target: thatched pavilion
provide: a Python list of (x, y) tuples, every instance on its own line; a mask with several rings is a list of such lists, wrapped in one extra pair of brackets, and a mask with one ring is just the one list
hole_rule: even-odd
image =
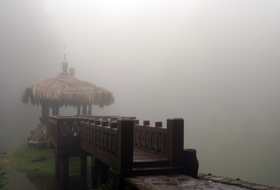
[(91, 115), (92, 111), (92, 105), (97, 105), (101, 107), (107, 106), (114, 103), (114, 98), (111, 92), (103, 88), (97, 86), (88, 82), (83, 81), (79, 80), (74, 77), (75, 68), (70, 68), (68, 74), (68, 63), (64, 61), (62, 64), (63, 68), (63, 72), (59, 74), (56, 77), (44, 80), (34, 85), (27, 87), (23, 93), (22, 98), (22, 102), (28, 104), (29, 99), (33, 105), (42, 105), (42, 117), (40, 118), (41, 124), (47, 121), (49, 114), (49, 109), (52, 108), (52, 115), (59, 115), (59, 108), (63, 106), (72, 106), (77, 108), (77, 115), (83, 114), (84, 115)]

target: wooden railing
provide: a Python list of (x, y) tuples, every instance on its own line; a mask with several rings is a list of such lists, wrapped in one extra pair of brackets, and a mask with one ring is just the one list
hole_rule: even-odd
[(170, 160), (172, 166), (178, 166), (182, 165), (183, 161), (184, 127), (184, 123), (183, 119), (167, 119), (167, 127), (165, 128), (162, 127), (162, 122), (156, 122), (155, 127), (151, 126), (149, 121), (143, 121), (143, 125), (139, 125), (137, 120), (135, 121), (134, 132), (134, 146), (141, 149), (157, 154), (164, 156)]
[(133, 168), (133, 147), (135, 147), (166, 157), (172, 166), (180, 166), (183, 162), (183, 148), (184, 123), (183, 119), (168, 119), (166, 128), (162, 127), (162, 122), (156, 122), (155, 127), (150, 126), (149, 121), (144, 121), (143, 125), (139, 125), (137, 120), (133, 117), (98, 116), (82, 118), (83, 117), (71, 117), (53, 116), (55, 117), (50, 117), (49, 122), (50, 139), (51, 143), (59, 149), (68, 149), (68, 153), (81, 149), (114, 169), (119, 171)]
[(133, 131), (134, 121), (126, 119), (116, 121), (112, 119), (110, 123), (107, 121), (101, 121), (95, 118), (86, 118), (81, 124), (81, 139), (80, 144), (83, 150), (89, 153), (96, 159), (100, 160), (107, 165), (118, 171), (127, 170), (132, 169), (133, 165)]
[(75, 149), (79, 149), (80, 135), (80, 129), (81, 125), (80, 124), (83, 119), (84, 118), (78, 117), (68, 117), (56, 116), (52, 116), (50, 117), (49, 118), (49, 127), (50, 141), (53, 145), (59, 149), (70, 149), (68, 150)]
[(134, 146), (145, 150), (148, 151), (168, 157), (167, 154), (167, 130), (166, 128), (158, 127), (154, 127), (150, 126), (148, 121), (144, 121), (143, 125), (135, 124), (134, 129)]

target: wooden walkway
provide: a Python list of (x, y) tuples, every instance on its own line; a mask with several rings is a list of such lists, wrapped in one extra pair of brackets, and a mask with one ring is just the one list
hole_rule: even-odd
[(142, 126), (135, 117), (118, 117), (106, 116), (84, 117), (69, 117), (55, 116), (49, 118), (49, 124), (50, 142), (55, 149), (55, 154), (56, 164), (55, 166), (56, 176), (61, 179), (62, 189), (68, 189), (69, 171), (69, 157), (74, 156), (80, 156), (81, 160), (81, 177), (84, 181), (83, 189), (87, 189), (87, 156), (91, 156), (91, 173), (92, 185), (94, 188), (107, 181), (109, 170), (114, 173), (116, 182), (115, 189), (123, 189), (123, 179), (128, 177), (149, 175), (168, 174), (179, 173), (197, 177), (198, 163), (196, 156), (196, 151), (192, 149), (184, 150), (184, 123), (183, 119), (167, 119), (167, 127), (162, 127), (162, 122), (156, 122), (154, 126), (150, 126), (150, 121), (144, 121)]

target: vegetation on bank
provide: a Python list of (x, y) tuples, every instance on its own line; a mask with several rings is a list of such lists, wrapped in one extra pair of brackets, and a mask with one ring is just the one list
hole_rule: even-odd
[(5, 172), (3, 167), (1, 163), (0, 164), (0, 190), (4, 188), (4, 187), (8, 185), (7, 177), (6, 172)]
[[(22, 146), (17, 148), (13, 151), (7, 154), (7, 156), (6, 161), (15, 168), (20, 171), (37, 174), (38, 173), (45, 175), (47, 174), (50, 175), (54, 175), (54, 163), (55, 165), (54, 158), (54, 150), (50, 149), (41, 149), (39, 150), (35, 148), (30, 148), (25, 144)], [(39, 159), (44, 160), (39, 162), (34, 161), (37, 160)]]
[[(7, 160), (7, 162), (18, 170), (24, 172), (28, 172), (29, 174), (44, 175), (55, 175), (55, 167), (54, 150), (52, 149), (41, 149), (28, 147), (25, 143), (24, 145), (7, 154), (6, 162)], [(79, 157), (71, 157), (69, 161), (69, 171), (70, 175), (79, 175), (80, 173), (80, 161)]]
[[(16, 169), (25, 173), (29, 175), (40, 176), (55, 176), (55, 168), (54, 149), (44, 149), (32, 148), (24, 144), (24, 145), (7, 154), (5, 161)], [(80, 157), (71, 157), (69, 161), (69, 172), (70, 176), (74, 176), (80, 177)], [(106, 184), (101, 185), (97, 190), (114, 190), (114, 181), (112, 175), (108, 174), (110, 175), (109, 180)], [(135, 188), (128, 184), (126, 184), (125, 190), (135, 190)], [(90, 166), (91, 162), (90, 157), (88, 157), (88, 173), (90, 173)]]

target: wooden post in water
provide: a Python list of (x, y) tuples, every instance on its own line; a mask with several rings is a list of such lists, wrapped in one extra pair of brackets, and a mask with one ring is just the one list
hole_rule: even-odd
[(184, 141), (184, 120), (179, 118), (175, 118), (177, 119), (168, 119), (167, 122), (167, 151), (168, 157), (170, 161), (172, 166), (181, 166), (183, 165), (183, 161)]

